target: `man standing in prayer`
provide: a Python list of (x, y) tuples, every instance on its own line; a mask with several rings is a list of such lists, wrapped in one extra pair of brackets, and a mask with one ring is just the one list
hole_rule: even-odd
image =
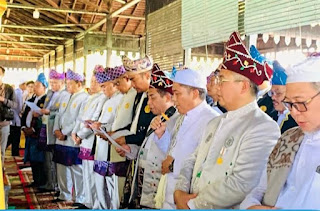
[(170, 143), (169, 148), (166, 154), (166, 158), (162, 163), (162, 175), (159, 185), (156, 197), (156, 207), (166, 209), (175, 209), (174, 199), (173, 195), (174, 191), (174, 187), (177, 181), (181, 169), (184, 162), (195, 150), (200, 142), (202, 136), (203, 128), (207, 125), (209, 121), (220, 115), (210, 107), (205, 101), (206, 91), (206, 78), (196, 71), (189, 69), (184, 69), (177, 72), (173, 79), (173, 101), (180, 114), (177, 118), (176, 122), (172, 131), (166, 130), (162, 128), (161, 134), (159, 130), (160, 142), (170, 139)]
[[(54, 126), (54, 133), (56, 137), (56, 143), (53, 157), (53, 161), (57, 163), (57, 177), (60, 193), (59, 197), (55, 200), (56, 202), (65, 200), (70, 202), (75, 195), (75, 203), (72, 205), (78, 207), (83, 205), (84, 201), (84, 196), (82, 170), (81, 160), (78, 156), (80, 150), (79, 145), (75, 144), (72, 138), (72, 131), (75, 126), (81, 106), (86, 100), (88, 96), (83, 90), (84, 76), (74, 72), (69, 69), (66, 74), (67, 88), (69, 95), (65, 95), (60, 100), (60, 105), (58, 114), (56, 116)], [(74, 194), (72, 194), (73, 190)]]
[(315, 53), (301, 63), (291, 66), (287, 71), (286, 93), (284, 103), (299, 126), (288, 130), (282, 135), (270, 156), (267, 168), (263, 173), (259, 185), (251, 191), (241, 205), (240, 209), (289, 209), (320, 210), (319, 198), (320, 194), (320, 158), (319, 154), (320, 148), (320, 112), (319, 108), (320, 104), (320, 73), (319, 69), (320, 63), (320, 53)]
[(221, 69), (216, 81), (219, 86), (218, 93), (220, 105), (227, 109), (228, 112), (210, 121), (208, 125), (204, 126), (204, 132), (198, 148), (184, 163), (177, 183), (175, 189), (174, 198), (178, 209), (225, 209), (237, 207), (245, 197), (259, 182), (260, 177), (266, 165), (268, 157), (280, 136), (279, 126), (272, 119), (259, 109), (256, 101), (257, 87), (265, 80), (269, 80), (273, 70), (264, 62), (262, 63), (252, 57), (242, 42), (239, 34), (235, 32), (231, 34), (227, 43), (223, 61), (221, 65)]

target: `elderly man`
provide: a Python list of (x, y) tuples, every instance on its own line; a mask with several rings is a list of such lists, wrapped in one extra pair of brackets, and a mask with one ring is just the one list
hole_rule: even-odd
[(272, 73), (272, 69), (265, 63), (259, 62), (253, 58), (251, 56), (242, 42), (239, 34), (235, 32), (231, 34), (227, 44), (219, 77), (217, 76), (219, 103), (228, 110), (228, 112), (212, 120), (204, 129), (204, 134), (201, 139), (198, 149), (184, 163), (175, 190), (174, 198), (177, 208), (188, 209), (223, 209), (236, 207), (255, 186), (259, 183), (260, 177), (266, 165), (268, 157), (275, 144), (280, 135), (279, 127), (273, 120), (260, 110), (256, 102), (257, 86), (270, 77)]
[[(83, 183), (85, 196), (84, 205), (79, 207), (79, 209), (88, 208), (93, 208), (96, 201), (96, 191), (94, 179), (94, 173), (93, 169), (94, 163), (94, 157), (92, 151), (93, 146), (95, 138), (95, 134), (88, 125), (93, 121), (97, 121), (102, 111), (102, 108), (107, 98), (101, 91), (101, 88), (98, 79), (93, 74), (91, 78), (90, 89), (90, 95), (82, 106), (75, 126), (72, 132), (72, 137), (76, 145), (80, 145), (80, 152), (78, 158), (82, 159), (83, 173)], [(94, 72), (101, 70), (104, 71), (104, 67), (100, 65), (97, 65), (94, 70)]]
[(273, 64), (273, 69), (274, 71), (272, 81), (272, 87), (268, 94), (271, 98), (273, 103), (274, 110), (270, 115), (278, 124), (280, 128), (281, 132), (281, 134), (285, 132), (287, 130), (293, 127), (296, 127), (297, 125), (295, 121), (290, 114), (290, 112), (284, 105), (282, 101), (284, 100), (286, 92), (286, 86), (285, 88), (287, 77), (287, 76), (283, 67), (276, 61), (274, 61)]
[(246, 198), (241, 204), (241, 208), (260, 209), (309, 209), (320, 210), (319, 198), (320, 194), (320, 158), (319, 154), (320, 148), (320, 112), (319, 108), (320, 104), (320, 73), (319, 69), (320, 63), (320, 54), (315, 54), (301, 63), (295, 65), (288, 69), (287, 73), (288, 75), (286, 87), (286, 95), (284, 102), (299, 126), (288, 130), (282, 135), (270, 156), (266, 171), (261, 178), (260, 183)]
[(56, 164), (52, 160), (53, 156), (53, 152), (54, 146), (56, 139), (53, 133), (54, 120), (59, 108), (59, 98), (63, 95), (68, 94), (64, 89), (64, 85), (65, 73), (59, 73), (55, 70), (51, 69), (49, 73), (49, 83), (51, 88), (52, 89), (48, 90), (43, 109), (41, 109), (41, 113), (43, 114), (42, 119), (42, 127), (40, 131), (40, 136), (38, 142), (38, 148), (45, 152), (44, 172), (46, 180), (46, 184), (40, 187), (43, 191), (52, 190), (58, 191), (58, 187), (56, 175)]
[(220, 115), (210, 107), (205, 101), (206, 91), (206, 79), (199, 72), (189, 69), (184, 69), (177, 72), (173, 79), (173, 100), (180, 114), (177, 118), (176, 122), (172, 131), (162, 129), (162, 134), (159, 130), (157, 136), (160, 137), (160, 141), (164, 141), (168, 139), (171, 141), (166, 155), (166, 159), (162, 162), (162, 175), (159, 185), (156, 198), (156, 208), (175, 209), (174, 198), (173, 199), (174, 188), (184, 161), (192, 154), (197, 147), (201, 139), (203, 128), (207, 125), (209, 121)]
[(56, 143), (53, 156), (53, 161), (57, 163), (57, 178), (60, 191), (59, 197), (55, 200), (56, 202), (65, 200), (70, 201), (73, 199), (73, 194), (75, 197), (75, 201), (74, 206), (81, 206), (84, 201), (84, 196), (81, 159), (78, 156), (80, 150), (79, 145), (75, 144), (72, 138), (72, 130), (74, 129), (82, 104), (84, 103), (88, 96), (83, 90), (84, 76), (74, 72), (69, 69), (66, 74), (67, 88), (69, 95), (64, 95), (60, 100), (59, 111), (55, 118), (54, 129), (54, 133), (56, 137)]
[[(165, 159), (170, 139), (160, 141), (155, 138), (158, 133), (158, 127), (167, 127), (170, 131), (174, 126), (175, 120), (178, 114), (173, 107), (172, 94), (172, 80), (167, 76), (165, 72), (161, 70), (157, 64), (154, 64), (151, 76), (151, 81), (148, 93), (148, 104), (152, 113), (158, 116), (153, 119), (157, 121), (152, 121), (149, 130), (152, 128), (156, 130), (145, 138), (141, 146), (129, 144), (130, 145), (123, 145), (123, 147), (128, 149), (136, 161), (133, 182), (132, 180), (131, 194), (127, 194), (126, 196), (129, 201), (129, 208), (139, 209), (140, 208), (148, 208), (154, 209), (155, 207), (154, 197), (158, 187), (159, 180), (161, 176), (161, 162)], [(155, 124), (153, 122), (158, 122), (162, 115), (164, 113), (169, 109), (169, 107), (172, 115), (169, 122), (161, 123), (161, 125)], [(124, 156), (125, 152), (119, 149), (117, 151)], [(129, 157), (127, 158), (131, 159), (133, 158)]]
[[(119, 178), (118, 177), (120, 170), (125, 176), (127, 164), (128, 163), (117, 160), (117, 157), (120, 157), (115, 151), (114, 147), (101, 137), (96, 136), (96, 143), (94, 157), (93, 176), (95, 183), (95, 187), (96, 197), (94, 200), (94, 204), (93, 209), (115, 209), (119, 208), (120, 203), (118, 187)], [(120, 93), (115, 84), (116, 79), (125, 73), (123, 66), (112, 68), (108, 68), (103, 71), (95, 71), (95, 76), (103, 91), (104, 95), (107, 99), (103, 105), (98, 121), (91, 124), (91, 128), (96, 129), (102, 127), (105, 131), (110, 132), (115, 120), (119, 107), (124, 108), (123, 113), (128, 114), (131, 123), (131, 112), (125, 111), (131, 108), (130, 104), (133, 105), (133, 99), (128, 101), (129, 97), (128, 93)], [(121, 119), (128, 124), (129, 120), (125, 118)], [(123, 101), (123, 97), (127, 99)], [(121, 106), (121, 102), (125, 103)], [(129, 86), (127, 92), (130, 88)]]

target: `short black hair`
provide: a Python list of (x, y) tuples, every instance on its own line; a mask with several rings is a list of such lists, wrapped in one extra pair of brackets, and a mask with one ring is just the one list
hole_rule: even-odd
[(164, 97), (168, 92), (171, 96), (171, 93), (166, 91), (165, 90), (156, 88), (157, 91), (161, 97)]
[(0, 67), (1, 71), (2, 69), (3, 74), (5, 74), (5, 68), (1, 66)]
[(36, 82), (32, 81), (29, 81), (25, 84), (28, 86), (30, 84), (34, 84)]

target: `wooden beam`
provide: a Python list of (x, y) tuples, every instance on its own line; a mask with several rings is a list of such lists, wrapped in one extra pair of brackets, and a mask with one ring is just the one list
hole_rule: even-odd
[(69, 39), (73, 39), (70, 37), (54, 36), (37, 35), (30, 34), (26, 34), (12, 33), (11, 33), (0, 33), (0, 34), (10, 36), (15, 36), (22, 37), (20, 36), (34, 38), (49, 39), (64, 40)]
[(124, 5), (120, 8), (116, 10), (109, 15), (109, 18), (111, 18), (115, 17), (132, 6), (133, 6), (141, 1), (142, 0), (133, 0), (129, 2)]
[(2, 25), (1, 27), (8, 28), (17, 28), (24, 29), (41, 30), (56, 31), (65, 32), (84, 32), (83, 30), (75, 29), (60, 28), (56, 27), (48, 26), (35, 26), (19, 25), (12, 25), (4, 24), (6, 25)]
[[(94, 23), (97, 16), (93, 15), (91, 18), (90, 23)], [(98, 7), (100, 8), (102, 6), (103, 0), (98, 0)]]
[(59, 8), (59, 5), (54, 2), (55, 1), (49, 0), (45, 0), (53, 7), (43, 7), (28, 5), (23, 4), (19, 4), (11, 3), (13, 4), (8, 3), (7, 6), (7, 7), (12, 9), (14, 8), (36, 10), (35, 9), (41, 10), (54, 12), (71, 13), (82, 14), (97, 15), (101, 16), (105, 16), (108, 14), (101, 12), (95, 12), (91, 11), (79, 10), (63, 8)]
[[(124, 33), (129, 25), (129, 24), (131, 20), (132, 19), (129, 19), (126, 24), (122, 31), (122, 33)], [(135, 6), (134, 10), (133, 11), (131, 14), (132, 15), (134, 15), (137, 10), (138, 7), (140, 2), (138, 2)]]
[[(53, 7), (57, 9), (58, 7), (59, 9), (59, 5), (57, 4), (52, 0), (46, 0), (46, 2), (47, 2)], [(80, 23), (79, 22), (74, 16), (70, 16), (69, 18), (72, 22), (76, 23)]]
[(18, 55), (14, 55), (0, 54), (0, 56), (3, 56), (8, 57), (6, 56), (10, 57), (23, 58), (27, 58), (36, 59), (43, 58), (40, 56), (30, 56)]
[(1, 43), (5, 43), (5, 44), (9, 42), (10, 44), (14, 44), (29, 45), (44, 46), (52, 47), (56, 46), (60, 46), (58, 44), (44, 43), (37, 43), (29, 42), (13, 41), (8, 41), (0, 40), (0, 45)]
[(15, 48), (11, 47), (0, 47), (0, 49), (4, 49), (7, 50), (7, 49), (11, 51), (14, 50), (30, 51), (43, 52), (45, 52), (53, 50), (54, 49), (43, 49), (29, 48), (25, 48), (13, 47)]
[[(117, 16), (118, 15), (122, 12), (134, 5), (141, 1), (142, 0), (133, 0), (124, 5), (120, 8), (109, 14), (108, 18), (112, 18)], [(90, 27), (85, 31), (77, 35), (76, 38), (78, 39), (82, 37), (89, 32), (95, 29), (96, 29), (106, 23), (106, 18), (104, 18), (98, 22), (93, 26)]]
[[(77, 0), (74, 0), (73, 4), (71, 9), (74, 10), (75, 8), (75, 6), (77, 2)], [(70, 17), (70, 13), (67, 13), (66, 16), (66, 23), (68, 23), (68, 18)], [(60, 7), (61, 7), (61, 6), (60, 5)]]

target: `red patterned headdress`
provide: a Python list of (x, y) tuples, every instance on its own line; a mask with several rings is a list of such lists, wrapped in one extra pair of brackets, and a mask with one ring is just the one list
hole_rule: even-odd
[(233, 71), (244, 76), (248, 78), (257, 85), (261, 85), (265, 80), (270, 80), (272, 75), (273, 71), (267, 63), (268, 62), (260, 62), (252, 57), (242, 41), (238, 32), (233, 32), (230, 37), (227, 43), (221, 68)]
[(171, 94), (173, 94), (172, 89), (172, 83), (173, 83), (171, 79), (161, 70), (157, 64), (154, 64), (153, 67), (151, 75), (151, 79), (150, 86), (151, 88), (155, 88), (163, 90), (168, 92)]

